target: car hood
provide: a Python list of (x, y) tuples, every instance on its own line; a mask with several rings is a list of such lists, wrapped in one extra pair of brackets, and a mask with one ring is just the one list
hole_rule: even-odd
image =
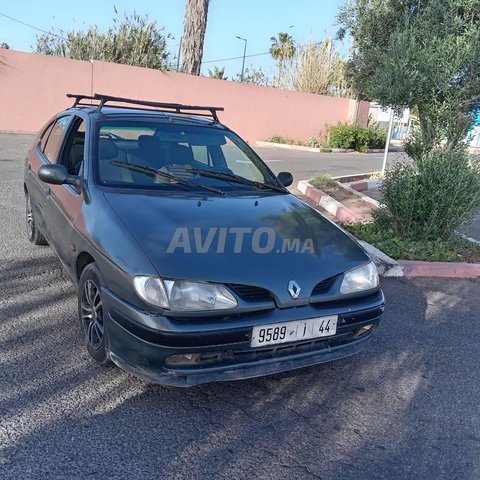
[(106, 192), (105, 197), (111, 206), (125, 224), (152, 262), (161, 277), (176, 278), (258, 286), (273, 291), (283, 305), (291, 303), (292, 299), (287, 291), (288, 282), (294, 279), (301, 289), (300, 299), (309, 297), (313, 288), (319, 282), (370, 261), (369, 257), (361, 247), (339, 228), (316, 211), (291, 194), (264, 194), (257, 196), (204, 196), (184, 194), (163, 194)]

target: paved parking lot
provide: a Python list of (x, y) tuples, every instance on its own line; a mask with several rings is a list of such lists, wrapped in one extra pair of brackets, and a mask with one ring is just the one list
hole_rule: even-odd
[(50, 248), (30, 245), (25, 238), (23, 221), (22, 158), (26, 137), (0, 135), (0, 386), (0, 479), (145, 479), (253, 479), (480, 479), (480, 348), (479, 281), (389, 279), (383, 282), (388, 305), (384, 320), (370, 349), (363, 354), (325, 365), (259, 379), (178, 389), (147, 384), (113, 367), (104, 368), (92, 363), (83, 349), (77, 324), (75, 291)]
[[(290, 171), (294, 177), (294, 184), (301, 180), (307, 180), (319, 173), (327, 174), (331, 176), (340, 176), (372, 172), (381, 170), (384, 154), (382, 153), (363, 154), (359, 153), (322, 153), (266, 147), (254, 147), (255, 150), (276, 174), (282, 171)], [(391, 152), (388, 155), (387, 166), (406, 158), (402, 152)]]

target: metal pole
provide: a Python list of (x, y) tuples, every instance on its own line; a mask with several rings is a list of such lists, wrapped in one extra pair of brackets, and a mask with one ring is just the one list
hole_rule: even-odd
[(238, 36), (235, 37), (245, 42), (244, 45), (243, 59), (242, 64), (242, 68), (240, 81), (243, 83), (244, 79), (244, 70), (246, 53), (247, 43), (247, 39)]
[(385, 149), (383, 161), (382, 168), (381, 172), (383, 177), (385, 172), (388, 153), (390, 143), (390, 139), (393, 125), (394, 115), (394, 111), (392, 107), (391, 110), (389, 124), (386, 141), (385, 145)]

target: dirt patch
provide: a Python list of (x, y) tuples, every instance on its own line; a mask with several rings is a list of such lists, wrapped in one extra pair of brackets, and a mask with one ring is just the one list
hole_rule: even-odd
[(357, 214), (363, 216), (366, 221), (370, 221), (373, 219), (372, 212), (376, 209), (374, 205), (367, 202), (363, 200), (355, 195), (340, 187), (324, 187), (322, 190), (329, 195)]

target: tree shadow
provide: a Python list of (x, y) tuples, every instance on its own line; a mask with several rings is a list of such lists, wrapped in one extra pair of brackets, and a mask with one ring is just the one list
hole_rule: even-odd
[[(385, 317), (369, 349), (361, 355), (314, 367), (245, 381), (209, 384), (183, 389), (147, 384), (113, 367), (104, 368), (92, 363), (84, 352), (74, 319), (76, 309), (73, 288), (63, 302), (54, 303), (54, 316), (39, 325), (23, 325), (25, 315), (18, 311), (19, 331), (15, 327), (4, 336), (10, 355), (15, 344), (21, 346), (19, 357), (1, 364), (0, 425), (0, 477), (5, 478), (201, 478), (478, 478), (480, 433), (477, 401), (480, 385), (476, 364), (478, 345), (464, 341), (479, 333), (478, 319), (473, 318), (466, 298), (479, 298), (478, 282), (423, 283), (396, 279), (383, 282), (388, 304)], [(44, 299), (46, 305), (56, 299), (54, 289)], [(26, 306), (26, 317), (33, 311)]]

